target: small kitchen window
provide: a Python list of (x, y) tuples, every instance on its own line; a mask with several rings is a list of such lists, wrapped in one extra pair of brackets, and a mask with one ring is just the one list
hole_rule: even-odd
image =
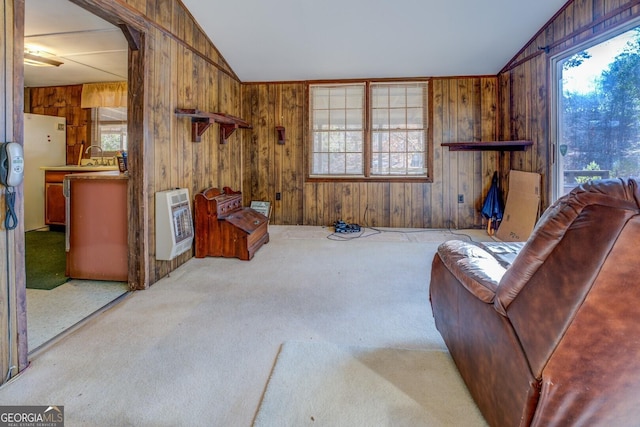
[[(96, 107), (91, 110), (92, 122), (92, 145), (101, 146), (104, 155), (115, 156), (116, 152), (122, 150), (127, 150), (127, 107)], [(101, 154), (99, 153), (92, 153), (93, 156)]]
[(102, 152), (96, 148), (91, 148), (91, 156), (115, 156), (117, 151), (127, 150), (127, 103), (128, 99), (127, 82), (107, 82), (105, 83), (92, 83), (83, 85), (81, 99), (81, 107), (91, 109), (91, 138), (90, 145), (101, 148)]

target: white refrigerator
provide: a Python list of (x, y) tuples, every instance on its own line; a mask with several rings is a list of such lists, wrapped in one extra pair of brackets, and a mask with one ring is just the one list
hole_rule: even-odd
[(43, 166), (62, 166), (66, 164), (66, 118), (60, 117), (26, 113), (24, 117), (24, 222), (25, 232), (45, 227), (45, 187)]

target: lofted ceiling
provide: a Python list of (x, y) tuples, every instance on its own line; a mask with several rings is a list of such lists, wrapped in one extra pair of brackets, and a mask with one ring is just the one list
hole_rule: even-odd
[[(429, 0), (325, 0), (321, 2), (306, 0), (182, 0), (198, 23), (242, 81), (287, 81), (362, 78), (394, 78), (435, 76), (494, 75), (563, 7), (567, 0)], [(49, 53), (64, 64), (59, 67), (41, 67), (25, 66), (25, 86), (44, 86), (127, 80), (127, 43), (119, 29), (66, 0), (25, 0), (25, 45)]]
[(326, 0), (320, 2), (315, 0), (182, 0), (238, 76), (243, 81), (270, 81), (433, 76), (494, 75), (563, 7), (567, 0)]

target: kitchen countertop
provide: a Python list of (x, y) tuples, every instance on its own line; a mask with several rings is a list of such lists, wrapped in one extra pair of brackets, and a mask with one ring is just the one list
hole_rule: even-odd
[(48, 171), (72, 171), (77, 172), (81, 171), (84, 172), (107, 171), (118, 171), (118, 166), (88, 166), (66, 165), (59, 166), (44, 166), (40, 167), (41, 170)]
[(121, 173), (117, 170), (99, 171), (101, 170), (92, 172), (71, 174), (65, 176), (65, 180), (127, 180), (129, 177), (127, 173)]

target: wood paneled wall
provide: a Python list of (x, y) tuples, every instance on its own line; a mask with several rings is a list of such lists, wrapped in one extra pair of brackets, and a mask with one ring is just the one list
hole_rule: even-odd
[[(542, 173), (543, 192), (542, 209), (546, 208), (549, 204), (551, 190), (550, 181), (554, 147), (552, 145), (553, 138), (551, 134), (552, 120), (550, 108), (551, 98), (551, 58), (574, 48), (578, 45), (632, 19), (640, 16), (640, 3), (636, 0), (575, 0), (567, 3), (563, 9), (556, 14), (504, 68), (499, 74), (500, 95), (499, 99), (500, 123), (499, 135), (501, 139), (530, 139), (534, 141), (534, 148), (522, 153), (515, 153), (504, 158), (501, 166), (503, 170), (514, 169)], [(505, 189), (507, 184), (503, 175), (502, 180)]]
[[(243, 198), (246, 205), (252, 200), (270, 201), (272, 207), (271, 224), (303, 224), (304, 176), (304, 114), (306, 99), (306, 87), (304, 83), (267, 83), (242, 85), (242, 117), (252, 124), (253, 129), (243, 133)], [(277, 144), (278, 135), (275, 126), (283, 126), (285, 130), (285, 145)], [(276, 200), (276, 193), (280, 194), (281, 200)]]
[[(0, 185), (0, 385), (6, 378), (13, 377), (28, 366), (25, 277), (24, 250), (24, 228), (23, 221), (19, 220), (15, 228), (7, 230), (5, 225), (6, 211), (5, 197), (8, 189)], [(7, 41), (0, 44), (0, 84), (3, 100), (0, 104), (0, 142), (21, 142), (23, 130), (23, 87), (22, 64), (14, 62), (13, 57), (23, 51), (23, 35), (24, 1), (2, 0), (0, 4), (0, 38)], [(17, 202), (23, 198), (23, 185), (12, 188)], [(23, 218), (23, 203), (16, 202), (15, 213), (19, 219)]]
[(91, 141), (90, 132), (90, 127), (91, 110), (81, 108), (81, 101), (82, 85), (73, 85), (69, 86), (25, 88), (25, 112), (61, 117), (66, 117), (66, 164), (77, 164), (78, 157), (81, 153), (81, 146), (88, 147)]
[[(191, 195), (210, 186), (241, 188), (242, 182), (242, 142), (240, 130), (230, 137), (228, 144), (219, 145), (217, 125), (212, 126), (198, 143), (192, 143), (190, 120), (174, 115), (175, 108), (194, 108), (240, 115), (240, 81), (179, 0), (69, 0), (123, 29), (130, 43), (129, 64), (129, 155), (129, 256), (130, 288), (144, 289), (190, 259), (193, 255), (191, 250), (172, 261), (156, 261), (155, 256), (155, 192), (181, 187), (189, 189)], [(0, 238), (0, 253), (8, 255), (8, 262), (1, 256), (0, 270), (9, 271), (10, 279), (0, 274), (0, 329), (4, 331), (0, 347), (0, 372), (5, 375), (9, 366), (15, 365), (21, 372), (27, 365), (26, 296), (24, 262), (24, 230), (20, 220), (18, 228), (9, 232), (8, 245)], [(24, 26), (24, 0), (1, 0), (0, 14), (6, 18), (0, 21), (0, 33), (5, 41), (0, 48), (0, 81), (3, 87), (4, 102), (0, 103), (0, 139), (22, 141), (24, 100), (22, 53)], [(17, 215), (22, 218), (22, 187), (16, 187)], [(31, 111), (57, 102), (41, 101), (29, 102)], [(0, 207), (4, 213), (4, 188), (0, 188)], [(57, 106), (56, 116), (65, 108)]]
[[(476, 152), (452, 152), (440, 146), (442, 142), (496, 140), (497, 118), (497, 77), (461, 77), (433, 79), (432, 122), (434, 144), (434, 182), (305, 182), (305, 146), (307, 127), (304, 113), (307, 103), (306, 83), (259, 83), (242, 85), (243, 117), (254, 126), (244, 137), (244, 166), (243, 191), (246, 204), (251, 200), (268, 200), (273, 205), (272, 224), (332, 225), (338, 219), (374, 227), (408, 227), (461, 228), (482, 226), (482, 220), (479, 211), (498, 161), (497, 154), (480, 154)], [(278, 145), (275, 126), (285, 126), (286, 140), (285, 145)], [(463, 194), (464, 202), (458, 203), (458, 194)], [(276, 193), (280, 193), (282, 200), (276, 200)]]
[(212, 125), (204, 134), (200, 143), (191, 142), (191, 124), (189, 118), (177, 117), (174, 112), (176, 108), (196, 108), (204, 111), (219, 112), (239, 116), (241, 103), (239, 79), (179, 0), (70, 0), (114, 24), (133, 29), (134, 35), (139, 32), (142, 45), (140, 50), (130, 54), (130, 64), (136, 56), (142, 56), (129, 77), (129, 91), (137, 91), (136, 98), (143, 97), (139, 105), (138, 120), (139, 137), (129, 137), (130, 191), (130, 246), (136, 246), (136, 253), (130, 261), (130, 275), (137, 274), (137, 280), (130, 280), (130, 288), (143, 289), (165, 276), (192, 257), (193, 253), (189, 251), (171, 261), (156, 261), (155, 256), (155, 192), (187, 187), (193, 200), (195, 193), (211, 186), (242, 188), (242, 130), (236, 131), (224, 145), (219, 144), (218, 125)]

